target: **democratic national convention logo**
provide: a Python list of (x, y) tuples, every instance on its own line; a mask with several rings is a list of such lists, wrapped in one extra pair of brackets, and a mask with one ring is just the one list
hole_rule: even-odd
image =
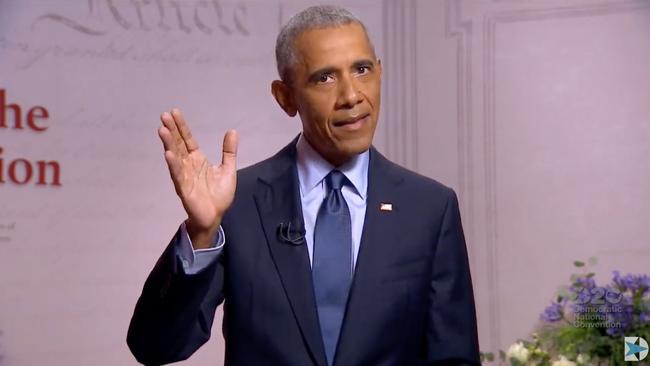
[(644, 360), (647, 356), (649, 351), (648, 344), (644, 338), (638, 337), (625, 337), (624, 341), (625, 343), (625, 361), (639, 361)]

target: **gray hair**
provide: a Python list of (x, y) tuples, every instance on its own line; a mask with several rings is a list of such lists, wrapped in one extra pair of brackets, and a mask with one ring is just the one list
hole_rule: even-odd
[(275, 51), (278, 74), (285, 83), (289, 83), (291, 78), (290, 73), (292, 68), (297, 62), (297, 58), (295, 47), (295, 41), (303, 32), (312, 29), (336, 27), (353, 23), (359, 24), (363, 29), (374, 54), (374, 49), (366, 28), (360, 19), (347, 10), (341, 7), (329, 5), (322, 5), (310, 7), (293, 16), (281, 30), (277, 37)]

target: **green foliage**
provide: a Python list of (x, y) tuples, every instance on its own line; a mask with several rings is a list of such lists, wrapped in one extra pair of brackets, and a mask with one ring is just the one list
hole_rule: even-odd
[(494, 357), (493, 353), (489, 352), (480, 352), (480, 358), (481, 362), (488, 361), (493, 361)]

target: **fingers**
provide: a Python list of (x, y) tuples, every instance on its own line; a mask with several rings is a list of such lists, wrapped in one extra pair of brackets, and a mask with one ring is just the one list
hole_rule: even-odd
[(176, 108), (171, 110), (171, 114), (175, 122), (176, 126), (185, 145), (188, 152), (191, 152), (198, 149), (198, 144), (193, 138), (190, 130), (180, 110)]
[(158, 134), (163, 144), (164, 150), (167, 151), (174, 151), (175, 149), (175, 142), (172, 136), (170, 131), (164, 126), (161, 126), (158, 130)]
[(238, 143), (238, 133), (234, 130), (228, 130), (224, 136), (222, 154), (222, 165), (227, 169), (232, 171), (236, 170), (236, 158)]
[(181, 163), (172, 151), (166, 150), (164, 156), (165, 154), (165, 159), (167, 163), (171, 178), (178, 193), (180, 188), (180, 183), (182, 175), (182, 170)]
[(188, 150), (178, 129), (175, 121), (173, 115), (165, 111), (161, 116), (161, 120), (163, 124), (170, 133), (173, 143), (169, 146), (165, 145), (166, 149), (169, 147), (169, 151), (173, 151), (177, 156), (182, 158), (188, 154)]
[(176, 183), (177, 179), (181, 173), (181, 163), (178, 159), (174, 151), (175, 149), (175, 142), (169, 130), (165, 126), (161, 126), (158, 130), (159, 136), (163, 144), (165, 151), (165, 159), (167, 163), (172, 180)]
[[(161, 119), (163, 126), (159, 128), (158, 133), (163, 143), (165, 150), (165, 156), (173, 179), (174, 178), (180, 176), (181, 166), (180, 158), (182, 159), (190, 153), (198, 149), (198, 145), (192, 136), (191, 132), (180, 110), (174, 108), (170, 113), (166, 112), (161, 115)], [(238, 133), (234, 130), (228, 130), (224, 136), (222, 154), (222, 166), (227, 169), (232, 171), (236, 171), (236, 158), (238, 142)]]

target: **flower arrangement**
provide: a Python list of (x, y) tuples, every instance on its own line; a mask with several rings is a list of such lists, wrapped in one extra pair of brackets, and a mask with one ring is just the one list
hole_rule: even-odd
[[(540, 315), (541, 324), (531, 336), (532, 340), (521, 340), (510, 346), (507, 351), (499, 351), (499, 357), (506, 365), (515, 366), (599, 366), (604, 365), (621, 366), (630, 364), (625, 361), (626, 348), (624, 336), (640, 337), (650, 341), (650, 276), (630, 274), (622, 276), (619, 271), (614, 271), (611, 283), (598, 287), (594, 279), (594, 273), (586, 271), (585, 262), (575, 261), (574, 266), (582, 270), (580, 274), (572, 274), (570, 286), (561, 288), (555, 300)], [(495, 356), (490, 353), (482, 353), (482, 360), (493, 361)], [(647, 365), (650, 360), (649, 356), (645, 361), (633, 363), (637, 365)], [(597, 259), (591, 258), (588, 264), (595, 265)]]

